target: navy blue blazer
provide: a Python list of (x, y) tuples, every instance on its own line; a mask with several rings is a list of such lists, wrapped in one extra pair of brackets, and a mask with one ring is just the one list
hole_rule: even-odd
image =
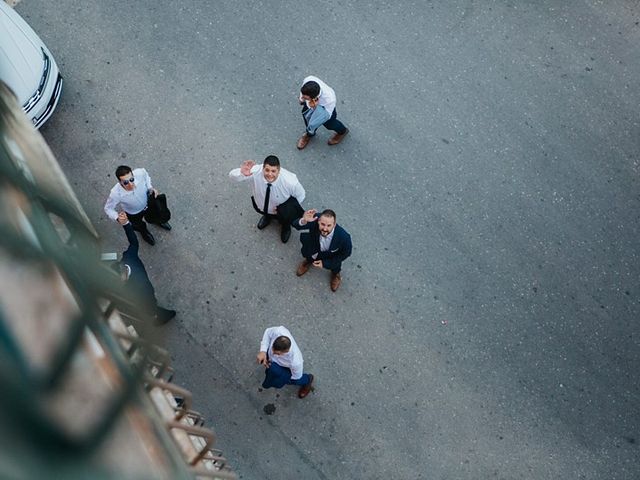
[[(323, 261), (323, 267), (332, 270), (339, 270), (343, 261), (351, 255), (352, 251), (352, 244), (350, 235), (340, 225), (336, 224), (329, 250), (325, 252), (320, 252), (320, 234), (317, 220), (313, 222), (308, 222), (304, 225), (300, 225), (298, 218), (291, 225), (298, 230), (309, 230), (299, 236), (302, 244), (301, 254), (307, 259), (313, 259), (313, 255), (317, 253), (316, 259)], [(316, 218), (319, 218), (320, 214), (316, 213)]]
[(149, 307), (156, 308), (157, 304), (154, 288), (149, 278), (144, 265), (138, 255), (139, 243), (133, 227), (130, 222), (123, 226), (130, 246), (123, 253), (121, 263), (128, 265), (132, 271), (127, 281), (127, 285), (131, 285), (140, 297), (142, 301), (146, 302)]

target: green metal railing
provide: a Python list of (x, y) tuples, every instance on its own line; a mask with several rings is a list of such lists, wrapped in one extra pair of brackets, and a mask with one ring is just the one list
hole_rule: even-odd
[[(53, 174), (62, 174), (41, 137), (29, 124), (4, 84), (0, 81), (0, 247), (10, 259), (48, 271), (58, 270), (73, 294), (79, 312), (69, 323), (68, 329), (43, 370), (32, 366), (11, 329), (5, 305), (0, 305), (0, 449), (0, 477), (4, 477), (3, 469), (26, 469), (16, 478), (27, 478), (36, 473), (46, 479), (52, 465), (69, 473), (70, 478), (84, 478), (89, 471), (92, 478), (113, 478), (109, 472), (89, 466), (91, 456), (103, 443), (128, 404), (144, 405), (144, 376), (155, 359), (153, 344), (154, 330), (150, 326), (149, 315), (139, 307), (117, 275), (100, 262), (97, 235), (64, 179), (47, 178), (47, 162), (56, 164), (52, 167)], [(120, 379), (105, 408), (82, 433), (72, 433), (52, 419), (43, 405), (49, 395), (60, 387), (74, 357), (82, 346), (85, 330), (90, 330), (114, 362)], [(98, 302), (100, 298), (109, 300), (113, 307), (141, 320), (137, 328), (142, 337), (152, 341), (137, 343), (135, 357), (127, 358), (105, 321), (105, 315)], [(193, 478), (181, 457), (168, 458), (172, 470), (170, 478)], [(165, 430), (157, 435), (169, 451), (175, 451), (175, 446)], [(15, 301), (29, 301), (27, 291), (23, 298)], [(23, 453), (25, 464), (18, 461)]]

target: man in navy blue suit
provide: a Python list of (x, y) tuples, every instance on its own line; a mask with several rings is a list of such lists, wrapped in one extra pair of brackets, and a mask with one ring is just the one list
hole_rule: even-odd
[(130, 222), (125, 212), (119, 212), (117, 220), (123, 227), (129, 242), (129, 246), (123, 254), (120, 264), (120, 269), (123, 279), (133, 288), (136, 295), (148, 311), (152, 316), (156, 325), (165, 324), (176, 316), (176, 311), (163, 308), (159, 306), (155, 294), (154, 288), (149, 278), (143, 263), (138, 255), (139, 243), (132, 224)]
[(305, 274), (311, 266), (328, 269), (331, 273), (330, 288), (334, 292), (338, 289), (341, 283), (341, 277), (340, 273), (342, 262), (351, 255), (352, 249), (351, 237), (343, 228), (336, 223), (336, 215), (333, 210), (327, 209), (318, 214), (316, 210), (312, 209), (305, 212), (302, 218), (294, 221), (292, 225), (299, 230), (310, 230), (300, 235), (302, 246), (301, 252), (304, 258), (296, 272), (297, 277)]

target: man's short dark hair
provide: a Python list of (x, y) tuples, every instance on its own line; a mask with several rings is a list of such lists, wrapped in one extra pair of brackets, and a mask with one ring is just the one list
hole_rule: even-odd
[(264, 165), (268, 165), (274, 167), (280, 167), (280, 163), (278, 157), (274, 155), (270, 155), (265, 158), (264, 162)]
[(320, 95), (320, 86), (317, 82), (313, 81), (307, 81), (301, 88), (301, 94), (310, 97), (314, 99)]
[(272, 346), (272, 350), (275, 351), (281, 352), (285, 352), (289, 350), (291, 346), (291, 341), (288, 337), (284, 336), (279, 336), (274, 342)]
[(324, 216), (328, 217), (332, 217), (336, 222), (336, 213), (332, 210), (330, 209), (326, 209), (321, 212), (320, 217)]
[(116, 177), (117, 179), (130, 173), (132, 173), (132, 169), (128, 166), (124, 165), (119, 165), (121, 166), (118, 166), (115, 172)]

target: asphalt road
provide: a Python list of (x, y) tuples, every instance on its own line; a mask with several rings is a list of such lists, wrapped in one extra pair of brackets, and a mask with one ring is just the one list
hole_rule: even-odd
[[(156, 186), (168, 194), (174, 217), (172, 233), (155, 229), (158, 245), (141, 249), (162, 303), (180, 311), (166, 330), (166, 342), (175, 357), (176, 381), (196, 393), (196, 405), (219, 434), (219, 444), (243, 479), (640, 479), (639, 187), (640, 7), (637, 1), (485, 1), (317, 2), (306, 7), (299, 2), (130, 1), (90, 2), (26, 0), (17, 7), (52, 50), (66, 79), (59, 109), (42, 130), (104, 240), (105, 252), (124, 249), (125, 235), (101, 212), (118, 163), (147, 167)], [(342, 289), (332, 294), (325, 271), (294, 276), (300, 256), (297, 233), (283, 246), (274, 227), (258, 232), (247, 186), (230, 183), (226, 173), (248, 157), (259, 161), (272, 152), (299, 177), (307, 191), (306, 208), (335, 208), (339, 222), (353, 235), (354, 255), (344, 264)], [(303, 350), (306, 370), (316, 375), (317, 391), (301, 402), (293, 389), (260, 392), (261, 370), (254, 363), (263, 328), (281, 324), (288, 326)], [(341, 145), (329, 148), (324, 131), (301, 153), (294, 146), (303, 129), (295, 94), (306, 74), (316, 74), (337, 90), (339, 116), (352, 131)]]

